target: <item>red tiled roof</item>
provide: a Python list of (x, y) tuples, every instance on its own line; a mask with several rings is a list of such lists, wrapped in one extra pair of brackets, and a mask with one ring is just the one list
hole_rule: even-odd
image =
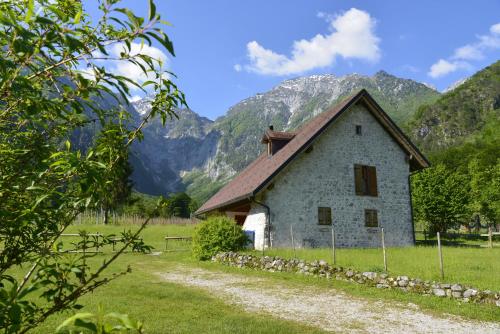
[(262, 154), (241, 172), (231, 181), (221, 189), (197, 210), (195, 214), (201, 214), (253, 197), (265, 186), (273, 179), (275, 175), (291, 161), (298, 153), (307, 148), (312, 141), (323, 132), (332, 121), (345, 110), (363, 97), (365, 97), (368, 103), (372, 103), (371, 109), (378, 109), (373, 112), (379, 114), (377, 119), (388, 129), (390, 127), (391, 134), (412, 157), (416, 157), (419, 169), (426, 167), (430, 164), (426, 159), (406, 137), (401, 131), (382, 110), (369, 94), (364, 89), (347, 98), (332, 108), (325, 112), (320, 114), (304, 125), (296, 132), (294, 137), (280, 150), (270, 157), (266, 152)]

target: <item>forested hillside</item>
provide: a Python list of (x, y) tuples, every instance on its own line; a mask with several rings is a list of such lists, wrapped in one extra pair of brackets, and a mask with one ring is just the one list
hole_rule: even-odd
[(475, 136), (481, 136), (480, 132), (485, 126), (498, 122), (500, 115), (500, 60), (478, 72), (458, 87), (444, 94), (434, 103), (422, 105), (408, 127), (414, 139), (420, 148), (427, 152), (433, 152), (459, 144), (463, 143)]

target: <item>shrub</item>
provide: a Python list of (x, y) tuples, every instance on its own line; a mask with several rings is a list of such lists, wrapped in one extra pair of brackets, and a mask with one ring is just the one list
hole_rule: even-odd
[(195, 257), (200, 260), (205, 260), (209, 259), (214, 255), (220, 252), (235, 251), (242, 249), (245, 245), (247, 241), (247, 238), (240, 226), (239, 227), (233, 219), (223, 216), (214, 216), (216, 217), (211, 217), (199, 224), (196, 228), (194, 233), (192, 250)]

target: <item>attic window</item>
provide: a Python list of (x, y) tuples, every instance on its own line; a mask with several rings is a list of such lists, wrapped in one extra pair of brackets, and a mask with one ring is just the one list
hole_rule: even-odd
[(362, 134), (362, 126), (360, 125), (356, 125), (355, 130), (356, 128), (356, 135), (357, 135), (361, 136)]

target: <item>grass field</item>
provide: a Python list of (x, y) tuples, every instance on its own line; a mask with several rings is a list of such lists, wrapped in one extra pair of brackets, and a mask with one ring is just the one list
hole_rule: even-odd
[[(440, 273), (437, 247), (427, 246), (417, 246), (419, 247), (387, 248), (387, 254), (388, 272), (393, 275), (404, 275), (425, 280), (431, 280), (467, 284), (479, 288), (500, 291), (500, 248), (477, 248), (455, 247), (443, 247), (443, 260), (445, 277), (443, 281), (440, 277)], [(382, 249), (336, 249), (336, 262), (338, 266), (349, 267), (362, 271), (384, 272)], [(296, 257), (309, 261), (322, 259), (330, 263), (332, 262), (332, 249), (296, 249)], [(266, 251), (266, 255), (279, 256), (293, 259), (294, 253), (292, 249), (273, 249)], [(257, 255), (261, 255), (261, 252), (253, 252)]]
[[(455, 314), (474, 319), (500, 321), (500, 308), (482, 305), (460, 304), (453, 300), (409, 294), (398, 291), (383, 291), (355, 284), (286, 273), (272, 273), (239, 269), (208, 262), (199, 262), (193, 259), (188, 251), (162, 253), (156, 256), (133, 253), (126, 253), (111, 267), (110, 271), (120, 271), (131, 265), (133, 272), (81, 299), (85, 312), (95, 312), (100, 304), (108, 312), (115, 311), (129, 314), (145, 323), (147, 333), (292, 333), (318, 333), (322, 331), (297, 323), (273, 318), (262, 314), (245, 312), (242, 308), (228, 304), (200, 289), (186, 287), (162, 281), (155, 273), (168, 271), (178, 266), (199, 267), (206, 269), (242, 274), (252, 277), (261, 277), (292, 286), (313, 285), (321, 289), (338, 289), (352, 295), (370, 299), (381, 299), (413, 303), (430, 312)], [(500, 249), (469, 249), (444, 247), (446, 281), (456, 280), (491, 289), (500, 290), (498, 279), (500, 272)], [(431, 279), (436, 276), (437, 256), (435, 248), (429, 247), (388, 249), (389, 269), (391, 273), (403, 273)], [(373, 249), (338, 250), (338, 264), (362, 270), (373, 270), (382, 268), (381, 251)], [(164, 236), (191, 236), (194, 230), (194, 224), (150, 225), (143, 232), (144, 241), (162, 252), (164, 246)], [(74, 233), (83, 230), (105, 234), (117, 234), (125, 229), (138, 229), (136, 225), (85, 225), (73, 225), (65, 232)], [(331, 255), (328, 249), (298, 250), (298, 256), (308, 260), (321, 259), (329, 260)], [(70, 314), (55, 315), (42, 326), (36, 329), (33, 333), (49, 333)], [(110, 254), (110, 248), (90, 259), (88, 263), (97, 263)], [(290, 249), (269, 250), (266, 254), (292, 255)], [(459, 256), (461, 260), (451, 261)], [(71, 238), (67, 238), (66, 243), (71, 242)]]

